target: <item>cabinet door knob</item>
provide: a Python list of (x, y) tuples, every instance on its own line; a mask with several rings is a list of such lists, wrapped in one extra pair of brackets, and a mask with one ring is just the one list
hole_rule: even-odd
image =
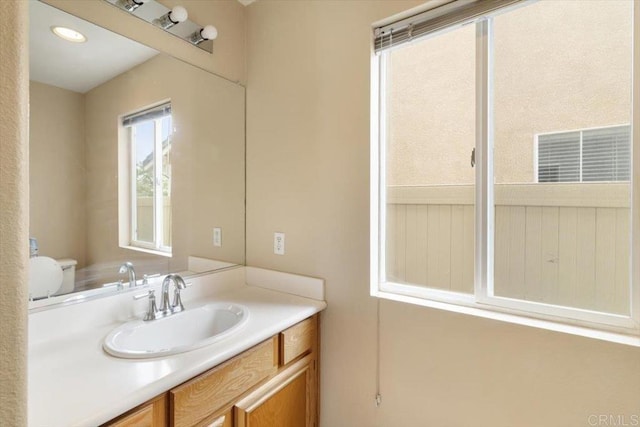
[(223, 415), (215, 420), (210, 424), (206, 427), (223, 427), (225, 421), (226, 415)]

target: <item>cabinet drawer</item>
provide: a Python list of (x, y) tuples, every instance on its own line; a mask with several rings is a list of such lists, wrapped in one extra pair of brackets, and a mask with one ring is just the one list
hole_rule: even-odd
[(151, 405), (148, 405), (144, 407), (139, 409), (119, 420), (110, 425), (110, 427), (144, 427), (153, 425), (153, 409)]
[(302, 355), (312, 350), (316, 339), (317, 323), (317, 316), (314, 316), (299, 323), (280, 333), (280, 364), (285, 365)]
[(273, 337), (247, 351), (170, 391), (170, 415), (173, 427), (183, 427), (192, 426), (220, 409), (269, 376), (277, 371), (277, 337)]
[(166, 394), (164, 394), (139, 407), (134, 409), (112, 421), (102, 426), (104, 427), (166, 427)]

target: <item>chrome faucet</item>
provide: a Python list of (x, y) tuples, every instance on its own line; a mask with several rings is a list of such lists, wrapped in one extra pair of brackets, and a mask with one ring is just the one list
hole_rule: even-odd
[[(180, 291), (191, 285), (184, 282), (183, 278), (177, 274), (169, 274), (163, 280), (161, 290), (162, 294), (161, 298), (160, 309), (157, 308), (154, 290), (149, 290), (142, 294), (136, 295), (132, 298), (136, 300), (147, 297), (149, 298), (149, 303), (147, 311), (143, 319), (145, 321), (154, 320), (169, 316), (184, 310), (180, 295)], [(174, 299), (171, 304), (169, 300), (169, 288), (172, 281), (175, 286)]]
[[(162, 291), (160, 310), (163, 316), (167, 316), (173, 313), (176, 313), (184, 310), (184, 307), (181, 301), (180, 295), (180, 291), (186, 288), (187, 286), (182, 277), (177, 274), (169, 274), (163, 279), (161, 293)], [(173, 303), (169, 303), (169, 285), (173, 282), (175, 286), (174, 298)]]
[(119, 273), (123, 274), (124, 273), (128, 273), (129, 277), (129, 287), (132, 288), (136, 286), (136, 277), (134, 268), (132, 263), (130, 262), (125, 262), (125, 263), (121, 265), (119, 269)]

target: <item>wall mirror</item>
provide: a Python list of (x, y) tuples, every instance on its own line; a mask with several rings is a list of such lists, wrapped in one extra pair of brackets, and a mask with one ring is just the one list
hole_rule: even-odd
[[(30, 0), (30, 228), (32, 258), (56, 260), (63, 271), (62, 285), (53, 291), (31, 291), (31, 307), (83, 299), (90, 295), (107, 294), (127, 289), (131, 278), (123, 264), (132, 263), (138, 283), (143, 277), (178, 272), (186, 276), (244, 263), (244, 172), (244, 87), (35, 0)], [(64, 40), (53, 33), (56, 26), (81, 32), (87, 39), (83, 42)], [(69, 281), (70, 272), (76, 273), (73, 282)]]

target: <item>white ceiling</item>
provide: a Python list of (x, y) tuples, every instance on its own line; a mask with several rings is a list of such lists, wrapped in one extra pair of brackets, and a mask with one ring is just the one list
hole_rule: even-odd
[[(43, 83), (82, 93), (86, 92), (158, 54), (155, 50), (68, 14), (36, 0), (30, 0), (30, 79)], [(76, 30), (87, 36), (87, 42), (83, 43), (68, 42), (54, 35), (50, 29), (53, 26), (65, 26)]]

